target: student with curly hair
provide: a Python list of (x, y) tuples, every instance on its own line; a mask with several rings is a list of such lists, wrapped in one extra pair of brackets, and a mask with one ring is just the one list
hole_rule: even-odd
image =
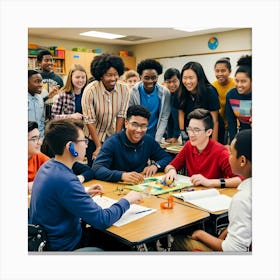
[(136, 105), (141, 105), (148, 109), (151, 114), (147, 131), (147, 134), (151, 135), (158, 142), (160, 142), (164, 134), (166, 129), (169, 116), (171, 111), (170, 98), (170, 93), (168, 89), (158, 83), (158, 77), (162, 72), (162, 65), (154, 59), (146, 59), (137, 64), (137, 71), (140, 76), (141, 81), (134, 86), (130, 91), (130, 95), (129, 106)]
[(252, 98), (252, 71), (251, 67), (252, 63), (252, 58), (249, 54), (240, 58), (237, 63), (238, 68), (235, 73), (235, 88), (231, 89), (227, 94), (226, 99), (226, 115), (228, 122), (228, 129), (230, 140), (231, 141), (234, 137), (238, 130), (245, 129), (250, 129), (251, 127)]
[(140, 78), (138, 73), (134, 70), (129, 70), (125, 72), (122, 77), (123, 80), (127, 85), (130, 90), (136, 83), (140, 81)]
[(128, 106), (129, 96), (128, 87), (123, 82), (119, 81), (119, 77), (124, 73), (124, 63), (121, 57), (107, 54), (103, 54), (95, 57), (91, 63), (91, 73), (95, 80), (86, 86), (82, 99), (82, 103), (84, 122), (87, 125), (85, 133), (86, 137), (89, 138), (89, 142), (86, 154), (89, 166), (92, 166), (93, 161), (97, 155), (105, 139), (112, 135), (113, 133), (121, 131), (124, 125), (126, 111)]

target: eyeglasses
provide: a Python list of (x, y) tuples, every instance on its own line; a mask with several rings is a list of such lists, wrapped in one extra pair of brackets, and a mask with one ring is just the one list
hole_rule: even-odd
[(165, 82), (168, 84), (176, 84), (180, 82), (178, 79), (173, 79), (175, 80), (166, 80)]
[(104, 76), (108, 78), (119, 78), (119, 74), (117, 73), (105, 73)]
[(85, 142), (86, 145), (88, 145), (89, 141), (88, 139), (79, 139), (81, 140), (76, 140), (76, 142)]
[(32, 141), (32, 142), (37, 144), (39, 141), (42, 141), (43, 137), (39, 135), (40, 136), (34, 136), (28, 139), (28, 141)]
[(135, 129), (141, 128), (139, 129), (143, 130), (147, 130), (148, 125), (146, 124), (139, 124), (136, 122), (129, 122), (130, 125)]
[(190, 132), (194, 134), (194, 135), (198, 135), (201, 131), (205, 131), (208, 129), (193, 128), (187, 127), (186, 130), (187, 133), (190, 134)]

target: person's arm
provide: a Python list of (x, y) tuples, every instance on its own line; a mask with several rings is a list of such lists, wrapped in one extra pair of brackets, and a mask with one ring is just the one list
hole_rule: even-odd
[(123, 118), (117, 117), (116, 124), (116, 133), (122, 131), (123, 127), (124, 127), (125, 119)]
[(214, 141), (218, 141), (218, 134), (219, 126), (218, 117), (219, 111), (213, 111), (209, 112), (211, 113), (213, 120), (214, 125), (212, 135), (212, 140)]
[(227, 94), (226, 99), (226, 103), (225, 108), (226, 116), (228, 123), (228, 131), (230, 139), (231, 142), (237, 132), (237, 119), (233, 111), (230, 103), (230, 99), (232, 91), (231, 89)]
[[(205, 177), (201, 174), (195, 174), (190, 177), (191, 182), (196, 186), (197, 186), (201, 185), (209, 188), (222, 187), (220, 179), (209, 179)], [(223, 178), (225, 181), (225, 187), (234, 188), (235, 188), (240, 184), (241, 180), (237, 175), (236, 177), (228, 178), (227, 179)]]
[(184, 124), (185, 120), (184, 122), (185, 115), (184, 111), (180, 109), (178, 109), (178, 120), (181, 136), (182, 140), (182, 144), (183, 144), (187, 141), (188, 137), (188, 136), (186, 132), (184, 125), (186, 124)]
[(170, 99), (171, 97), (169, 91), (166, 89), (164, 89), (162, 94), (163, 102), (162, 104), (161, 102), (161, 111), (160, 118), (158, 121), (158, 125), (155, 137), (155, 139), (157, 142), (161, 142), (161, 140), (165, 132), (170, 114), (171, 110), (171, 104)]
[(81, 162), (75, 162), (73, 166), (72, 165), (72, 169), (74, 173), (79, 179), (81, 183), (86, 182), (93, 179), (94, 177), (94, 173), (93, 171), (88, 165), (80, 163)]
[(197, 230), (191, 235), (192, 239), (197, 240), (203, 243), (215, 251), (223, 251), (222, 248), (222, 244), (223, 240), (212, 235), (202, 230)]
[(112, 165), (113, 157), (113, 150), (111, 150), (115, 148), (112, 143), (111, 145), (109, 139), (107, 139), (101, 149), (93, 164), (92, 168), (94, 173), (94, 176), (96, 179), (111, 182), (117, 182), (122, 180), (122, 177), (123, 171), (116, 170), (112, 170), (110, 169)]

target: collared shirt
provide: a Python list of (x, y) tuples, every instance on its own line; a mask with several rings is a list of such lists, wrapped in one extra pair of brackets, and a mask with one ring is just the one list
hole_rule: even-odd
[(75, 94), (74, 94), (70, 92), (61, 92), (55, 99), (53, 104), (52, 107), (52, 118), (63, 118), (67, 117), (67, 115), (75, 113)]
[(233, 173), (229, 163), (229, 153), (226, 147), (219, 143), (215, 141), (215, 142), (210, 139), (208, 143), (204, 150), (200, 153), (196, 147), (191, 145), (190, 141), (187, 141), (183, 148), (176, 157), (172, 160), (170, 164), (174, 166), (178, 170), (183, 169), (181, 168), (186, 167), (188, 176), (191, 176), (195, 174), (201, 174), (209, 179), (226, 178), (231, 178), (237, 176)]
[[(116, 118), (125, 118), (128, 105), (129, 97), (129, 93), (128, 89), (126, 85), (117, 81), (114, 90), (110, 92), (106, 90), (102, 82), (103, 81), (92, 81), (84, 90), (82, 101), (82, 105), (84, 120), (84, 124), (94, 124), (100, 141), (104, 143), (106, 136), (111, 136), (115, 132), (115, 128)], [(85, 135), (90, 138), (91, 137), (87, 128), (85, 130)]]
[(42, 98), (40, 94), (34, 94), (34, 96), (29, 93), (28, 94), (28, 121), (34, 121), (38, 123), (38, 129), (40, 133), (41, 136), (44, 136), (44, 123), (45, 119), (44, 114), (44, 103)]

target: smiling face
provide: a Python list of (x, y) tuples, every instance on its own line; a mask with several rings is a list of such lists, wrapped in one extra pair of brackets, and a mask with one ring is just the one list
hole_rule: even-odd
[(28, 78), (28, 92), (33, 95), (36, 94), (40, 94), (42, 90), (42, 78), (41, 74), (38, 73), (33, 75)]
[(75, 93), (76, 92), (80, 93), (82, 88), (85, 86), (86, 82), (86, 73), (82, 71), (78, 70), (77, 70), (72, 73), (72, 82)]
[(228, 68), (226, 64), (227, 63), (217, 63), (215, 67), (215, 73), (216, 79), (217, 79), (219, 84), (223, 86), (228, 84), (229, 82), (229, 76), (231, 72)]
[(252, 85), (251, 80), (246, 73), (240, 72), (238, 72), (235, 76), (235, 85), (237, 90), (239, 94), (247, 94), (251, 92), (253, 90), (251, 89)]
[(119, 75), (116, 69), (112, 67), (110, 67), (107, 71), (102, 77), (101, 80), (103, 83), (106, 90), (110, 91), (114, 90), (116, 83), (119, 77)]
[(212, 129), (209, 129), (205, 130), (205, 126), (202, 120), (196, 119), (191, 119), (188, 126), (187, 130), (190, 142), (192, 146), (195, 146), (199, 149), (197, 150), (202, 150), (206, 147), (209, 140), (209, 138), (212, 132)]
[(48, 72), (48, 73), (53, 71), (53, 57), (50, 55), (44, 55), (41, 62), (40, 61), (39, 65), (43, 71)]
[(42, 144), (42, 138), (40, 138), (40, 134), (38, 129), (36, 128), (29, 132), (28, 133), (28, 158), (29, 158), (34, 154), (38, 154), (40, 153), (40, 149)]
[(148, 124), (148, 120), (145, 118), (141, 116), (132, 116), (127, 120), (125, 121), (126, 135), (130, 142), (135, 144), (136, 143), (137, 143), (142, 139), (146, 132)]
[(145, 69), (147, 70), (143, 70), (141, 77), (142, 83), (143, 81), (143, 86), (145, 90), (147, 93), (151, 93), (153, 91), (158, 80), (158, 74), (156, 70), (154, 69)]
[(188, 69), (184, 71), (182, 77), (182, 82), (183, 84), (189, 92), (194, 93), (196, 92), (196, 90), (198, 83), (198, 79), (196, 74), (192, 69)]
[(173, 76), (169, 79), (165, 81), (166, 85), (166, 86), (170, 92), (170, 93), (174, 93), (179, 87), (180, 83), (180, 81), (176, 75)]

